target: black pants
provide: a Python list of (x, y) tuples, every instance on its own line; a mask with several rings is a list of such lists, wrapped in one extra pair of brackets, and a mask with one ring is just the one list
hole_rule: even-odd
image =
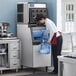
[(61, 55), (62, 43), (63, 41), (62, 36), (58, 36), (60, 37), (57, 37), (57, 44), (52, 44), (52, 53), (53, 57), (54, 69), (55, 72), (58, 72), (58, 61), (57, 56), (60, 55)]

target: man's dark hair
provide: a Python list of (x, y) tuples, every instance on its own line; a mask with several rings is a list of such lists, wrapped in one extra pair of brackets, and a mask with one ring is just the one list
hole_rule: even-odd
[(36, 19), (38, 21), (42, 19), (42, 18), (45, 19), (47, 18), (42, 14), (37, 14)]

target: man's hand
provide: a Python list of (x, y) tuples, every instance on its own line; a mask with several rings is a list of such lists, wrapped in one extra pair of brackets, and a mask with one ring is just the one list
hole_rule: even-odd
[(48, 43), (51, 44), (51, 40), (48, 40)]

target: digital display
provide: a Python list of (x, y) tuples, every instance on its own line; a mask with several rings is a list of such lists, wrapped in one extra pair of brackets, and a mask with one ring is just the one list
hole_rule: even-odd
[(46, 4), (34, 4), (34, 7), (39, 8), (46, 8)]
[(30, 8), (46, 8), (46, 4), (35, 4), (31, 3), (30, 6)]

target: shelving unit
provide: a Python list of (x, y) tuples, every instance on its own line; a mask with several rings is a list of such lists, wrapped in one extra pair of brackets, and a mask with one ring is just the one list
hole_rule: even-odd
[[(20, 64), (21, 60), (20, 62), (21, 57), (20, 52), (21, 51), (20, 48), (20, 40), (19, 39), (11, 38), (13, 39), (9, 38), (10, 39), (5, 38), (7, 39), (0, 39), (0, 51), (1, 49), (1, 44), (3, 49), (4, 48), (7, 49), (5, 51), (1, 53), (1, 50), (0, 53), (0, 70), (2, 75), (2, 71), (5, 70), (9, 70), (16, 69), (16, 73), (20, 67)], [(4, 46), (5, 46), (6, 47), (4, 47)]]

